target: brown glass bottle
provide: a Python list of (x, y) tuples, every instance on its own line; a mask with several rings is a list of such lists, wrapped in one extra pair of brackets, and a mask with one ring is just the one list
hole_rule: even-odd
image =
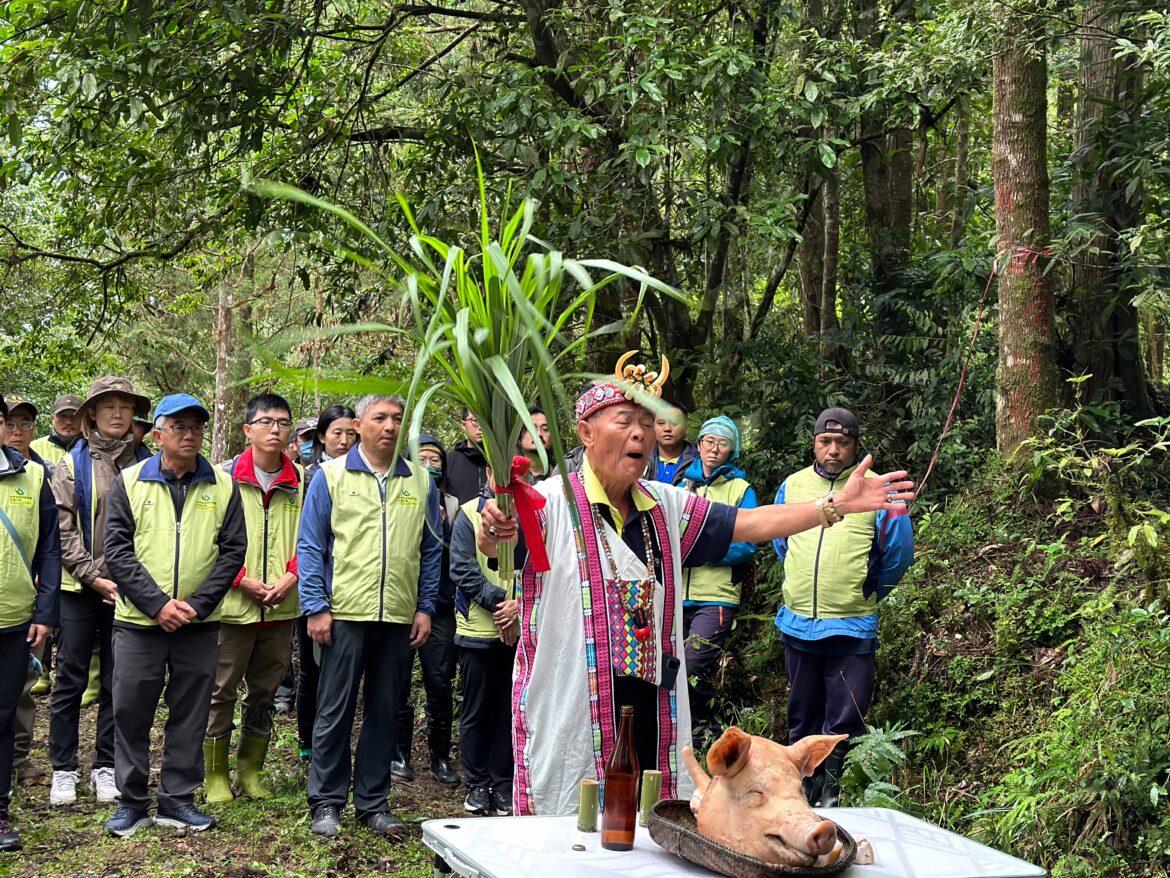
[(612, 850), (626, 851), (633, 849), (638, 813), (638, 789), (639, 767), (633, 733), (634, 708), (628, 705), (622, 707), (620, 723), (615, 748), (606, 766), (601, 839), (602, 848)]

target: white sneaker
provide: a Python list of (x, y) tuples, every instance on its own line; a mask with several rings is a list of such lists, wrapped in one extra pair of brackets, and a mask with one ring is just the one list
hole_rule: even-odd
[(113, 803), (119, 795), (119, 791), (116, 786), (114, 769), (110, 767), (94, 768), (91, 774), (91, 784), (98, 803)]
[(79, 776), (77, 771), (53, 771), (49, 801), (51, 805), (69, 805), (76, 803), (76, 788)]

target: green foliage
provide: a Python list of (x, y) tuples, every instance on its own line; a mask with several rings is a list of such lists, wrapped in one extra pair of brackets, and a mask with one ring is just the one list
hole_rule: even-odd
[(906, 805), (900, 801), (901, 789), (891, 782), (896, 772), (902, 771), (907, 757), (900, 743), (918, 734), (918, 732), (896, 725), (879, 728), (868, 725), (866, 733), (851, 740), (844, 773), (841, 778), (842, 800), (848, 807), (884, 807), (902, 810)]
[[(1129, 546), (1109, 540), (1111, 514), (1089, 499), (1104, 496), (1109, 479), (1122, 478), (1123, 517), (1146, 505), (1164, 509), (1165, 482), (1156, 464), (1162, 424), (1146, 424), (1135, 430), (1132, 445), (1115, 446), (1079, 433), (1067, 423), (1022, 453), (1025, 460), (1039, 452), (1049, 483), (1037, 502), (1021, 501), (1020, 479), (1034, 485), (1033, 472), (991, 466), (969, 492), (918, 516), (918, 562), (885, 607), (879, 665), (882, 693), (869, 719), (874, 725), (900, 723), (921, 732), (905, 742), (906, 768), (894, 774), (903, 792), (897, 801), (930, 819), (1049, 868), (1053, 875), (1167, 875), (1170, 864), (1166, 790), (1170, 777), (1170, 730), (1164, 695), (1170, 688), (1170, 619), (1163, 601), (1148, 598)], [(1108, 458), (1110, 468), (1085, 466), (1086, 455)]]

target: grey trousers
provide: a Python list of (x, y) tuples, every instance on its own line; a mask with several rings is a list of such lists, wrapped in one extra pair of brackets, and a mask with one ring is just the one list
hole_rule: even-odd
[(157, 794), (159, 807), (171, 810), (194, 802), (194, 792), (205, 779), (202, 749), (216, 667), (219, 627), (217, 623), (192, 623), (170, 634), (155, 626), (136, 628), (114, 627), (114, 649), (113, 702), (115, 733), (115, 779), (121, 794), (117, 804), (141, 810), (149, 809), (149, 752), (152, 727), (160, 696), (164, 691), (168, 714), (164, 732), (164, 748)]
[(352, 622), (333, 620), (331, 646), (321, 648), (317, 715), (313, 733), (313, 752), (308, 785), (308, 803), (311, 809), (324, 804), (345, 807), (351, 779), (351, 736), (360, 685), (364, 677), (364, 715), (352, 772), (354, 807), (359, 814), (386, 811), (390, 784), (390, 767), (395, 748), (397, 706), (405, 668), (410, 658), (409, 641), (410, 625), (402, 623)]

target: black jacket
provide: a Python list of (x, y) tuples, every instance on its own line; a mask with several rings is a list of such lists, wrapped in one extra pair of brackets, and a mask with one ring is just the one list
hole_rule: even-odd
[(479, 495), (487, 483), (486, 468), (487, 462), (481, 449), (467, 439), (452, 448), (446, 455), (446, 479), (448, 492), (457, 498), (460, 505)]

